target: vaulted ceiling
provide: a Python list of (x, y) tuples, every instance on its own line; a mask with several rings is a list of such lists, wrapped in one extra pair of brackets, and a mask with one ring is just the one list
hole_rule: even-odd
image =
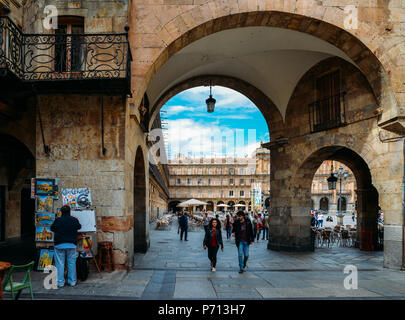
[(147, 93), (152, 106), (164, 92), (179, 83), (190, 78), (203, 75), (220, 75), (229, 76), (241, 79), (256, 87), (269, 97), (278, 108), (284, 118), (289, 100), (299, 80), (308, 70), (319, 62), (331, 56), (337, 56), (355, 65), (353, 61), (341, 50), (329, 43), (314, 36), (292, 30), (269, 27), (245, 27), (218, 32), (194, 42), (173, 55), (151, 80)]

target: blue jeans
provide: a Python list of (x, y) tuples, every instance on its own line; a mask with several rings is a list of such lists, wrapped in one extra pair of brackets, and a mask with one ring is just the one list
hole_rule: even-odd
[(226, 231), (227, 239), (229, 239), (231, 237), (232, 233), (232, 229), (231, 228), (227, 228)]
[(240, 270), (243, 270), (244, 268), (244, 261), (247, 261), (249, 254), (249, 246), (248, 242), (240, 242), (238, 247), (239, 263)]
[(180, 236), (180, 240), (184, 239), (183, 238), (183, 233), (185, 237), (185, 240), (187, 240), (188, 228), (188, 227), (186, 228), (181, 228)]
[(265, 240), (265, 237), (267, 241), (269, 237), (269, 230), (268, 228), (264, 228), (263, 231), (263, 236), (262, 240)]
[(54, 251), (55, 264), (57, 269), (57, 279), (59, 287), (64, 286), (65, 282), (64, 276), (65, 258), (67, 258), (68, 274), (68, 282), (70, 286), (76, 285), (77, 280), (76, 273), (76, 261), (78, 254), (75, 248), (67, 249), (59, 249), (55, 248)]
[(318, 223), (319, 221), (319, 227), (323, 227), (323, 220), (319, 220)]

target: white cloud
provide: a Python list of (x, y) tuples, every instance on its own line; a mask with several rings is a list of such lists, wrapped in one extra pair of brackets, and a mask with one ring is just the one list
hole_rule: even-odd
[[(190, 119), (179, 119), (175, 120), (168, 120), (168, 130), (167, 139), (164, 143), (170, 148), (169, 157), (171, 158), (180, 153), (186, 156), (197, 157), (239, 157), (250, 156), (259, 145), (256, 138), (256, 133), (254, 129), (249, 130), (249, 136), (245, 130), (240, 129), (236, 131), (229, 128), (212, 123), (208, 124)], [(247, 143), (245, 140), (246, 135), (249, 137)]]

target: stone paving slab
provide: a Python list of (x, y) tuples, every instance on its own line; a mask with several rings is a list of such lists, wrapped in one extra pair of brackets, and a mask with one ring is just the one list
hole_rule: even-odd
[[(202, 249), (203, 232), (190, 233), (188, 242), (180, 241), (175, 227), (168, 231), (156, 231), (150, 226), (151, 247), (146, 254), (135, 254), (133, 270), (128, 271), (103, 272), (101, 279), (97, 272), (92, 272), (86, 282), (80, 282), (73, 288), (67, 286), (57, 290), (48, 290), (43, 287), (43, 279), (48, 275), (37, 271), (32, 273), (33, 288), (36, 299), (149, 299), (153, 300), (166, 299), (368, 299), (405, 298), (405, 272), (383, 268), (383, 252), (363, 252), (357, 249), (336, 247), (317, 249), (311, 253), (280, 252), (268, 250), (266, 241), (260, 241), (251, 246), (247, 272), (239, 274), (237, 251), (233, 239), (224, 239), (225, 252), (219, 252), (216, 273), (211, 272), (207, 252)], [(346, 264), (352, 264), (359, 268), (358, 276), (359, 284), (357, 290), (346, 290), (342, 284), (347, 274), (342, 273)], [(28, 298), (27, 293), (23, 293), (22, 298)], [(5, 293), (6, 299), (10, 297)]]

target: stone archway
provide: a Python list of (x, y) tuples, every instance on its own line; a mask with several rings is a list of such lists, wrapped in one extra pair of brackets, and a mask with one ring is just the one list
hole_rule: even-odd
[(353, 173), (356, 179), (357, 187), (357, 207), (358, 219), (357, 223), (358, 229), (358, 239), (361, 250), (376, 250), (378, 246), (377, 244), (378, 192), (372, 183), (371, 172), (368, 165), (360, 155), (354, 151), (344, 146), (330, 146), (321, 148), (314, 152), (303, 161), (289, 182), (289, 188), (294, 188), (294, 196), (287, 200), (288, 205), (271, 208), (272, 217), (270, 220), (270, 235), (268, 248), (278, 250), (310, 251), (310, 227), (311, 197), (311, 189), (312, 181), (316, 171), (324, 160), (333, 160), (338, 161), (346, 165)]
[[(360, 29), (357, 33), (358, 37), (345, 30), (341, 10), (337, 7), (321, 4), (316, 4), (319, 10), (302, 6), (287, 8), (280, 8), (276, 5), (269, 4), (250, 7), (238, 3), (234, 6), (213, 0), (197, 6), (190, 6), (188, 10), (180, 7), (170, 13), (171, 18), (167, 20), (166, 6), (159, 4), (150, 7), (134, 5), (130, 13), (130, 17), (135, 16), (135, 19), (130, 18), (136, 25), (130, 30), (142, 30), (146, 24), (155, 31), (149, 34), (148, 40), (155, 44), (152, 51), (147, 43), (137, 43), (133, 54), (136, 67), (133, 85), (135, 93), (134, 106), (139, 106), (141, 98), (146, 91), (151, 80), (173, 55), (194, 42), (218, 32), (238, 28), (255, 27), (260, 26), (293, 30), (305, 34), (312, 35), (331, 44), (343, 52), (363, 73), (367, 78), (380, 105), (397, 113), (397, 100), (390, 81), (401, 82), (387, 75), (384, 66), (393, 66), (397, 64), (393, 51), (400, 45), (400, 41), (393, 41), (389, 49), (381, 36), (376, 44), (376, 38), (369, 38), (370, 21), (359, 21)], [(386, 112), (382, 118), (390, 118), (390, 112)], [(151, 15), (154, 19), (145, 18)], [(329, 13), (325, 17), (325, 10)], [(144, 56), (148, 56), (147, 62)], [(384, 65), (379, 61), (384, 61)]]
[(134, 168), (134, 220), (134, 252), (146, 252), (149, 246), (148, 229), (148, 224), (146, 202), (146, 180), (145, 161), (143, 153), (142, 148), (139, 146), (136, 152)]

